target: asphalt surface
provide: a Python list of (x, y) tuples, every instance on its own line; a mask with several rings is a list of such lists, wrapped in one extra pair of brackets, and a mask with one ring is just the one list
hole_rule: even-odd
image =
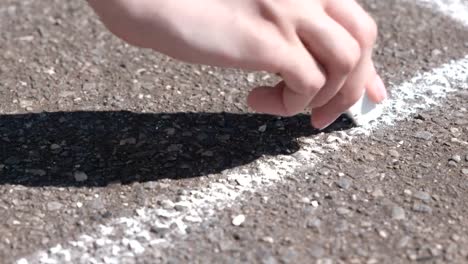
[[(265, 156), (294, 155), (302, 146), (301, 138), (313, 138), (317, 145), (325, 144), (328, 135), (338, 135), (352, 126), (344, 117), (323, 133), (311, 128), (306, 114), (291, 118), (281, 118), (251, 113), (243, 101), (249, 89), (260, 83), (274, 83), (276, 77), (263, 73), (248, 73), (236, 70), (184, 64), (152, 52), (128, 46), (108, 33), (83, 1), (31, 1), (3, 0), (0, 4), (0, 164), (0, 263), (10, 263), (94, 232), (114, 219), (135, 216), (139, 208), (167, 208), (190, 190), (199, 189), (225, 179), (224, 172), (231, 169), (256, 170), (249, 165)], [(336, 151), (324, 154), (317, 166), (297, 171), (287, 177), (285, 182), (244, 194), (227, 208), (220, 208), (208, 219), (190, 226), (184, 236), (159, 227), (148, 228), (152, 235), (164, 237), (170, 245), (152, 247), (137, 255), (121, 259), (121, 263), (420, 263), (468, 263), (468, 257), (468, 174), (468, 121), (468, 93), (458, 92), (448, 96), (443, 105), (415, 115), (388, 128), (378, 130), (369, 137), (363, 136)], [(444, 15), (411, 2), (367, 0), (364, 4), (379, 23), (380, 35), (375, 57), (377, 68), (389, 87), (402, 83), (419, 72), (425, 72), (468, 55), (468, 29)], [(98, 258), (111, 253), (99, 250), (97, 246), (88, 252)], [(245, 220), (240, 226), (232, 225), (233, 216), (245, 215)]]

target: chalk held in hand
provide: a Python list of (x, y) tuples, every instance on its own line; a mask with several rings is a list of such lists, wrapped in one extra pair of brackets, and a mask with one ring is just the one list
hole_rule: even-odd
[(345, 112), (346, 116), (347, 116), (352, 120), (355, 125), (360, 126), (364, 126), (374, 121), (381, 116), (382, 112), (382, 107), (375, 103), (370, 100), (366, 93), (365, 93), (358, 102)]

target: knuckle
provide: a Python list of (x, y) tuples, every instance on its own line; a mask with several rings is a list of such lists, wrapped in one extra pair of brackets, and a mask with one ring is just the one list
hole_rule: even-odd
[(342, 74), (346, 75), (352, 72), (353, 70), (359, 62), (361, 58), (361, 51), (358, 44), (354, 43), (349, 45), (349, 48), (343, 50), (346, 50), (346, 52), (341, 52), (343, 53), (339, 55), (341, 56), (337, 56), (336, 63), (335, 65), (331, 65), (341, 74)]
[(369, 48), (373, 46), (376, 41), (378, 34), (378, 27), (375, 21), (368, 15), (364, 18), (360, 19), (360, 22), (358, 22), (357, 27), (357, 40), (362, 48)]
[(315, 96), (326, 83), (326, 77), (320, 72), (313, 72), (309, 74), (304, 74), (306, 71), (303, 69), (298, 69), (297, 67), (291, 66), (288, 67), (288, 64), (283, 64), (280, 73), (283, 78), (286, 82), (289, 87), (297, 94), (310, 97)]

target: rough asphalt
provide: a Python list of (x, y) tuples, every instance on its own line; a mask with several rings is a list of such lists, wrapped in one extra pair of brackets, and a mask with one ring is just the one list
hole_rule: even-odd
[[(109, 34), (99, 23), (84, 1), (32, 0), (3, 0), (0, 4), (0, 172), (0, 263), (10, 263), (19, 258), (94, 231), (99, 223), (105, 223), (116, 217), (132, 216), (139, 207), (162, 207), (167, 200), (175, 201), (184, 190), (205, 186), (220, 179), (224, 170), (248, 164), (261, 157), (295, 153), (300, 147), (299, 137), (315, 137), (319, 145), (326, 137), (310, 127), (307, 115), (281, 119), (249, 112), (244, 102), (248, 89), (256, 84), (273, 82), (275, 77), (262, 73), (248, 73), (235, 70), (183, 64), (152, 52), (130, 47)], [(156, 247), (127, 262), (156, 263), (389, 263), (394, 262), (468, 263), (468, 146), (462, 142), (468, 142), (468, 93), (458, 93), (448, 97), (443, 107), (429, 110), (356, 142), (324, 157), (319, 166), (288, 177), (286, 183), (244, 196), (234, 206), (219, 211), (213, 219), (193, 227), (187, 236), (174, 238), (173, 246), (161, 250)], [(468, 54), (468, 29), (440, 14), (411, 2), (366, 0), (364, 4), (380, 24), (380, 36), (376, 54), (376, 64), (387, 84), (399, 84), (419, 72), (426, 71)], [(349, 123), (341, 118), (326, 134), (349, 128)], [(232, 217), (245, 215), (245, 221), (239, 226), (234, 226)], [(268, 129), (258, 129), (266, 124)]]

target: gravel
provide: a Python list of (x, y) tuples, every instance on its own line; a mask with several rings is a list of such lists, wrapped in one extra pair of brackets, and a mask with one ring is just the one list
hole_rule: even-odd
[(463, 175), (468, 176), (468, 168), (463, 168), (461, 171)]
[(85, 172), (79, 171), (75, 171), (74, 174), (74, 179), (78, 182), (83, 182), (88, 180), (88, 176)]
[(65, 206), (62, 203), (58, 202), (54, 202), (56, 201), (47, 203), (47, 209), (50, 211), (56, 211), (61, 209)]
[(421, 200), (425, 202), (429, 202), (431, 199), (431, 195), (429, 193), (421, 191), (416, 191), (413, 195), (415, 198)]
[(160, 203), (160, 205), (163, 207), (161, 208), (168, 209), (172, 209), (176, 206), (175, 205), (171, 200), (169, 200), (165, 199), (167, 200), (162, 200)]
[(337, 213), (340, 215), (347, 215), (351, 213), (351, 210), (347, 209), (349, 208), (342, 207), (340, 207), (336, 209)]
[(246, 218), (246, 216), (242, 214), (240, 215), (236, 215), (238, 216), (233, 217), (232, 221), (232, 225), (236, 226), (240, 226), (245, 222)]
[(430, 206), (423, 204), (419, 203), (415, 203), (412, 208), (414, 211), (422, 213), (426, 213), (431, 214), (433, 210), (432, 209)]
[(389, 155), (395, 158), (399, 158), (400, 157), (400, 153), (396, 150), (393, 149), (389, 150)]
[(316, 218), (314, 218), (309, 220), (308, 219), (306, 226), (309, 228), (313, 229), (317, 231), (320, 231), (321, 225), (322, 224), (320, 219)]
[(463, 160), (462, 159), (460, 155), (453, 155), (451, 158), (451, 160), (457, 163), (459, 163)]
[(351, 188), (352, 184), (352, 180), (347, 177), (343, 177), (341, 178), (337, 181), (337, 185), (341, 188), (345, 190), (347, 190)]
[(392, 219), (397, 220), (404, 220), (406, 217), (405, 211), (402, 207), (398, 206), (393, 206), (391, 211)]
[(415, 133), (414, 137), (418, 139), (423, 139), (421, 140), (429, 141), (431, 138), (432, 140), (433, 134), (427, 131), (419, 131)]

